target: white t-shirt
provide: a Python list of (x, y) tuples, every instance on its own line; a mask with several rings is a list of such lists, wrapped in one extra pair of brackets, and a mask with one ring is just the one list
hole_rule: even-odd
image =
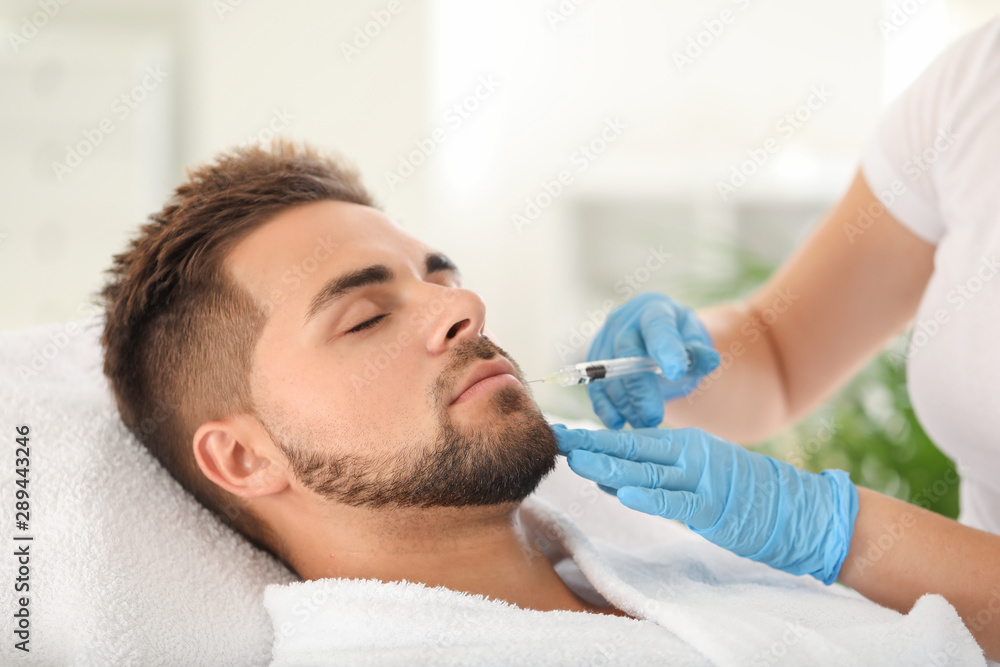
[(922, 298), (908, 345), (908, 390), (916, 414), (931, 439), (956, 462), (962, 478), (960, 496), (962, 522), (1000, 535), (1000, 17), (957, 40), (885, 111), (875, 136), (862, 156), (861, 167), (867, 183), (895, 218), (923, 239), (935, 244), (934, 272)]

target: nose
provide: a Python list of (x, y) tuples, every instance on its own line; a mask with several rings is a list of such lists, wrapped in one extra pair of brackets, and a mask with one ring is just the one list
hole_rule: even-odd
[(471, 290), (456, 288), (438, 288), (425, 306), (428, 314), (428, 322), (426, 343), (428, 351), (432, 354), (440, 354), (446, 352), (464, 340), (477, 339), (484, 334), (486, 307), (481, 297)]

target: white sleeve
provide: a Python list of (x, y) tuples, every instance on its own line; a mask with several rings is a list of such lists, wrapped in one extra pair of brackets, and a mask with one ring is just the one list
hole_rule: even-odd
[[(936, 244), (947, 231), (939, 200), (937, 170), (941, 167), (935, 143), (946, 146), (951, 136), (951, 127), (957, 102), (967, 103), (968, 87), (975, 79), (983, 57), (985, 29), (977, 29), (963, 36), (947, 47), (913, 83), (886, 108), (877, 125), (875, 133), (862, 153), (860, 168), (869, 187), (897, 220), (923, 239)], [(893, 194), (893, 185), (900, 195)]]

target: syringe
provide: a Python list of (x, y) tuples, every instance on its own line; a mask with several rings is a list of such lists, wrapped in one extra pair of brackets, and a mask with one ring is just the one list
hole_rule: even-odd
[[(553, 374), (545, 378), (531, 382), (557, 383), (561, 386), (569, 386), (611, 379), (638, 373), (647, 372), (663, 374), (662, 368), (649, 356), (636, 356), (605, 360), (597, 360), (563, 367)], [(685, 348), (687, 355), (687, 364), (686, 373), (693, 365), (693, 356), (690, 349)]]

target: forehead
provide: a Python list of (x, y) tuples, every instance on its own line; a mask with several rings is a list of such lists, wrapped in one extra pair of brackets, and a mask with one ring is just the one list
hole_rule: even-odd
[(311, 296), (310, 287), (320, 285), (327, 278), (345, 270), (360, 268), (375, 263), (389, 263), (407, 259), (419, 265), (430, 248), (402, 230), (400, 226), (377, 209), (347, 202), (323, 201), (301, 205), (283, 212), (253, 231), (230, 251), (225, 261), (226, 268), (260, 301), (276, 307), (307, 300)]

